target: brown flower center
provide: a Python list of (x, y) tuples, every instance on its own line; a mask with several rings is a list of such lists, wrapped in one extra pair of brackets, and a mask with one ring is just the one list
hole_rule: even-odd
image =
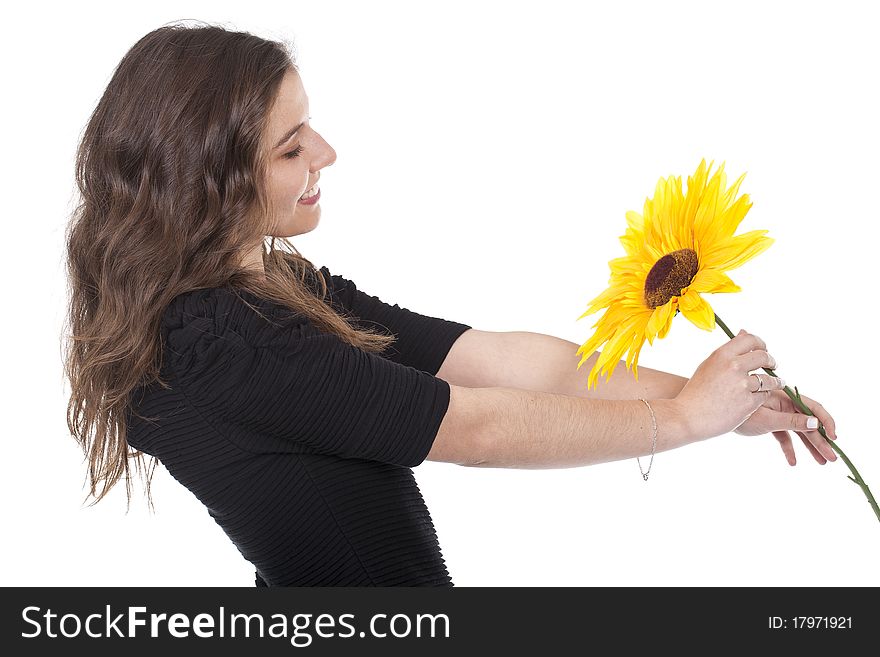
[(674, 296), (679, 296), (682, 289), (690, 284), (699, 269), (698, 258), (696, 252), (690, 249), (683, 249), (669, 253), (658, 260), (647, 275), (645, 286), (645, 301), (649, 307), (654, 308), (664, 305)]

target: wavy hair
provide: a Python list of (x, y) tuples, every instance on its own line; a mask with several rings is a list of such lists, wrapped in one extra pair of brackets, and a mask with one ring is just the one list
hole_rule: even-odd
[[(320, 272), (284, 237), (267, 240), (276, 214), (266, 187), (269, 150), (265, 130), (282, 79), (289, 70), (297, 70), (290, 45), (203, 22), (193, 26), (178, 22), (151, 31), (135, 43), (122, 58), (87, 123), (76, 152), (75, 175), (79, 198), (65, 234), (69, 304), (65, 330), (64, 370), (71, 390), (67, 411), (68, 429), (82, 448), (88, 464), (89, 494), (97, 504), (124, 475), (128, 506), (131, 498), (129, 460), (135, 460), (139, 474), (147, 470), (143, 453), (130, 447), (126, 439), (126, 414), (135, 388), (156, 381), (165, 389), (171, 386), (159, 376), (162, 362), (161, 315), (172, 299), (185, 291), (218, 287), (245, 290), (305, 315), (318, 327), (365, 351), (381, 352), (394, 341), (394, 336), (360, 328), (335, 311), (326, 300), (327, 284)], [(243, 265), (242, 255), (260, 244), (266, 276)], [(145, 485), (148, 504), (153, 507), (150, 484), (158, 460), (154, 456)], [(318, 294), (309, 281), (318, 280)]]

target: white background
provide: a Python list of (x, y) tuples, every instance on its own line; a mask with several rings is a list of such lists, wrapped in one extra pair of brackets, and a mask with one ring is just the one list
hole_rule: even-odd
[[(153, 480), (157, 514), (148, 514), (138, 479), (128, 515), (123, 482), (95, 508), (84, 505), (85, 463), (65, 424), (68, 387), (62, 376), (61, 332), (65, 309), (64, 230), (74, 201), (73, 158), (79, 135), (121, 56), (145, 33), (175, 19), (198, 19), (294, 42), (315, 128), (336, 148), (338, 163), (322, 172), (322, 220), (316, 231), (292, 240), (305, 257), (357, 282), (360, 289), (423, 314), (459, 320), (481, 330), (546, 332), (581, 345), (599, 315), (575, 321), (608, 281), (608, 261), (621, 255), (626, 210), (640, 211), (660, 176), (691, 174), (702, 158), (726, 163), (729, 182), (747, 171), (741, 190), (755, 203), (738, 232), (766, 228), (777, 243), (730, 275), (743, 293), (705, 296), (734, 332), (743, 327), (765, 339), (784, 379), (826, 406), (838, 423), (839, 443), (880, 495), (880, 448), (875, 384), (880, 106), (876, 90), (880, 44), (870, 3), (664, 2), (189, 2), (177, 0), (131, 5), (95, 2), (12, 8), (2, 46), (5, 156), (2, 160), (5, 304), (3, 327), (3, 540), (0, 576), (4, 585), (253, 586), (253, 571), (195, 498), (159, 467)], [(589, 467), (543, 471), (466, 468), (429, 461), (414, 469), (456, 586), (741, 586), (877, 586), (880, 525), (842, 461), (819, 467), (795, 437), (799, 464), (790, 468), (772, 436), (745, 438), (733, 434), (657, 455), (647, 484), (632, 460)], [(687, 376), (727, 337), (699, 330), (679, 314), (668, 337), (643, 348), (639, 364)]]

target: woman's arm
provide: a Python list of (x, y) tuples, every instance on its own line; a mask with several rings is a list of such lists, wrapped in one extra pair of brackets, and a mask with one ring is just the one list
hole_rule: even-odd
[[(592, 399), (561, 393), (534, 391), (500, 386), (473, 388), (451, 384), (449, 405), (427, 458), (431, 460), (486, 467), (537, 468), (576, 467), (650, 454), (652, 445), (652, 423), (649, 409), (639, 399)], [(759, 391), (750, 370), (776, 365), (762, 340), (744, 331), (716, 350), (705, 360), (673, 399), (648, 396), (657, 421), (656, 451), (663, 451), (729, 432), (742, 424), (784, 383), (776, 377), (768, 377)], [(795, 428), (806, 431), (807, 416), (798, 413), (778, 413), (767, 430)]]
[(672, 399), (681, 391), (688, 378), (640, 366), (638, 382), (622, 362), (607, 381), (601, 376), (597, 387), (587, 391), (587, 377), (600, 352), (595, 352), (578, 368), (578, 344), (553, 336), (525, 331), (493, 332), (470, 329), (460, 336), (449, 351), (436, 376), (454, 385), (480, 388), (489, 387), (504, 387), (555, 393), (593, 399)]
[[(652, 424), (650, 412), (641, 400), (616, 400), (586, 399), (560, 394), (501, 387), (472, 388), (450, 385), (449, 408), (428, 455), (427, 460), (450, 462), (468, 466), (518, 468), (527, 469), (576, 467), (646, 455), (652, 451)], [(672, 449), (703, 438), (691, 430), (676, 401), (671, 399), (656, 399), (651, 402), (658, 426), (655, 452)]]

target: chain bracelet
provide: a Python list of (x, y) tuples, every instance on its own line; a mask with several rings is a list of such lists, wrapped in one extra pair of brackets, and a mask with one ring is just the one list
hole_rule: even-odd
[(640, 462), (639, 457), (637, 457), (637, 461), (641, 473), (644, 480), (647, 481), (653, 462), (657, 437), (657, 426), (655, 414), (651, 406), (648, 401), (642, 398), (639, 398), (648, 408), (651, 414), (652, 424), (652, 442), (651, 455), (647, 471), (643, 471)]

